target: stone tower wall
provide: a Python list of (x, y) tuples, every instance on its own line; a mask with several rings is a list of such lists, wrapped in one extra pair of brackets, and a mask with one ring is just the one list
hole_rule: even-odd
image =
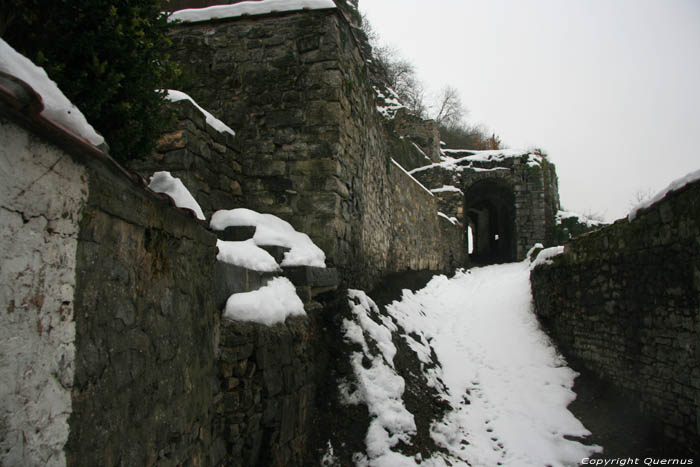
[[(463, 264), (463, 256), (454, 259), (455, 246), (450, 243), (463, 234), (442, 236), (454, 226), (441, 228), (436, 200), (390, 160), (404, 160), (400, 151), (410, 151), (412, 157), (419, 153), (413, 145), (402, 142), (376, 110), (375, 96), (354, 30), (341, 10), (331, 9), (238, 18), (229, 20), (177, 25), (173, 28), (174, 54), (196, 83), (189, 92), (198, 102), (236, 130), (242, 170), (241, 182), (245, 205), (257, 211), (272, 213), (292, 223), (297, 230), (306, 232), (326, 253), (330, 263), (339, 268), (348, 284), (369, 288), (385, 273), (426, 266), (432, 269), (447, 269), (452, 264)], [(402, 229), (402, 235), (396, 235), (396, 223), (403, 206), (413, 206), (422, 222), (412, 229)]]

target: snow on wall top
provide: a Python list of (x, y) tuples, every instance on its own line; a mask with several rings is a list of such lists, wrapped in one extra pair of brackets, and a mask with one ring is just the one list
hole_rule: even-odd
[(564, 219), (576, 218), (577, 222), (585, 225), (589, 227), (599, 226), (605, 224), (605, 222), (599, 221), (578, 213), (567, 211), (561, 210), (557, 212), (555, 219), (557, 225), (561, 224)]
[(229, 297), (222, 318), (230, 320), (255, 322), (269, 326), (284, 322), (288, 316), (306, 316), (303, 303), (296, 293), (295, 287), (289, 279), (282, 277), (277, 277), (270, 280), (268, 284), (255, 291), (234, 294)]
[(392, 158), (391, 157), (391, 162), (404, 172), (412, 180), (417, 184), (424, 190), (429, 194), (434, 197), (434, 194), (429, 190), (421, 183), (416, 179), (412, 176), (410, 172), (405, 170), (397, 161)]
[(196, 103), (190, 96), (183, 92), (169, 89), (167, 92), (166, 99), (171, 102), (176, 102), (184, 100), (188, 100), (200, 111), (205, 115), (206, 123), (221, 133), (228, 133), (235, 136), (235, 131), (233, 130), (217, 118)]
[(85, 139), (95, 146), (104, 143), (104, 138), (97, 133), (77, 107), (69, 101), (67, 97), (62, 93), (54, 81), (50, 79), (43, 68), (37, 66), (30, 60), (14, 50), (8, 43), (0, 38), (0, 71), (13, 76), (27, 83), (35, 92), (41, 96), (44, 106), (41, 115), (50, 120), (62, 126), (73, 133)]
[(664, 198), (667, 194), (680, 189), (693, 182), (700, 180), (700, 169), (699, 169), (673, 181), (665, 188), (651, 198), (640, 203), (631, 210), (628, 215), (628, 219), (630, 222), (635, 219), (640, 210), (646, 209)]
[(245, 15), (258, 15), (267, 14), (275, 12), (282, 12), (303, 10), (337, 8), (333, 0), (264, 0), (260, 1), (249, 1), (228, 5), (219, 5), (195, 9), (186, 9), (173, 12), (168, 19), (169, 23), (179, 20), (185, 22), (198, 22), (216, 19), (233, 18)]
[(541, 166), (542, 160), (542, 156), (524, 150), (512, 149), (487, 150), (448, 149), (441, 149), (441, 162), (431, 164), (411, 170), (410, 173), (415, 173), (436, 168), (441, 168), (445, 170), (454, 171), (473, 170), (477, 171), (490, 170), (497, 170), (501, 168), (487, 169), (473, 167), (473, 162), (502, 162), (509, 159), (515, 159), (525, 157), (527, 158), (527, 164), (532, 167), (537, 167)]
[(206, 220), (201, 208), (195, 199), (179, 178), (173, 177), (169, 171), (160, 171), (154, 173), (150, 178), (149, 188), (155, 192), (168, 195), (174, 202), (177, 207), (191, 210), (195, 213), (197, 218), (201, 220)]

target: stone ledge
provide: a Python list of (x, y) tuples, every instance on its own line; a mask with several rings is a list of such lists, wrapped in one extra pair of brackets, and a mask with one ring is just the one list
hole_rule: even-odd
[(318, 288), (332, 286), (336, 286), (340, 283), (337, 269), (333, 268), (326, 268), (306, 266), (293, 266), (289, 267), (283, 267), (283, 275), (289, 279), (296, 287), (309, 286), (313, 288)]
[(223, 241), (244, 241), (249, 239), (253, 237), (256, 231), (256, 226), (232, 226), (227, 228), (224, 230), (214, 231), (218, 238)]
[(251, 270), (242, 267), (219, 261), (217, 261), (214, 267), (214, 282), (213, 287), (214, 299), (217, 309), (223, 309), (229, 297), (234, 294), (253, 291), (258, 289), (267, 284), (269, 280), (277, 275), (277, 273), (270, 273)]

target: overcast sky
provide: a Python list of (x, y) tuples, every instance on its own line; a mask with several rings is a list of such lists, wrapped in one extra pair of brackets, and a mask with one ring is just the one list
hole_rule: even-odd
[(420, 78), (434, 94), (447, 84), (457, 88), (468, 111), (468, 123), (482, 123), (497, 133), (509, 148), (542, 147), (557, 166), (562, 206), (568, 210), (601, 215), (609, 221), (625, 216), (639, 191), (659, 191), (672, 181), (700, 167), (700, 0), (433, 0), (360, 0), (360, 7), (383, 40), (413, 62)]

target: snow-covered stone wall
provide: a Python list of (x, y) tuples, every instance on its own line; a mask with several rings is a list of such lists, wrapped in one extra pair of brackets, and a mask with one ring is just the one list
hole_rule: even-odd
[[(446, 251), (467, 250), (464, 245), (442, 246), (460, 237), (459, 233), (442, 238), (437, 204), (431, 195), (420, 188), (412, 178), (394, 166), (391, 160), (427, 160), (423, 150), (402, 134), (396, 133), (377, 110), (376, 97), (357, 32), (339, 8), (242, 17), (208, 22), (176, 24), (172, 29), (173, 54), (189, 74), (197, 78), (191, 94), (199, 103), (236, 130), (236, 141), (241, 150), (242, 190), (245, 206), (260, 212), (272, 213), (288, 221), (299, 231), (306, 232), (326, 253), (330, 265), (338, 267), (344, 280), (353, 286), (369, 288), (384, 274), (423, 265), (444, 269), (463, 262), (465, 254), (455, 255)], [(416, 205), (414, 216), (424, 220), (398, 235), (394, 224), (404, 206)], [(435, 136), (427, 125), (416, 137), (434, 144)], [(450, 224), (457, 231), (464, 228)]]
[(536, 310), (541, 320), (565, 354), (574, 357), (595, 373), (624, 391), (640, 404), (642, 410), (660, 424), (666, 435), (696, 453), (700, 452), (700, 287), (700, 182), (695, 182), (667, 195), (663, 200), (639, 212), (633, 221), (622, 219), (610, 226), (575, 238), (566, 244), (564, 254), (552, 258), (553, 264), (539, 266), (530, 274)]
[(78, 225), (87, 195), (86, 170), (62, 150), (45, 142), (6, 119), (0, 120), (0, 215), (0, 339), (0, 465), (47, 466), (61, 466), (66, 464), (64, 446), (68, 439), (68, 419), (72, 411), (71, 391), (73, 387), (76, 333), (74, 315), (74, 298), (76, 283), (76, 254), (78, 242)]

